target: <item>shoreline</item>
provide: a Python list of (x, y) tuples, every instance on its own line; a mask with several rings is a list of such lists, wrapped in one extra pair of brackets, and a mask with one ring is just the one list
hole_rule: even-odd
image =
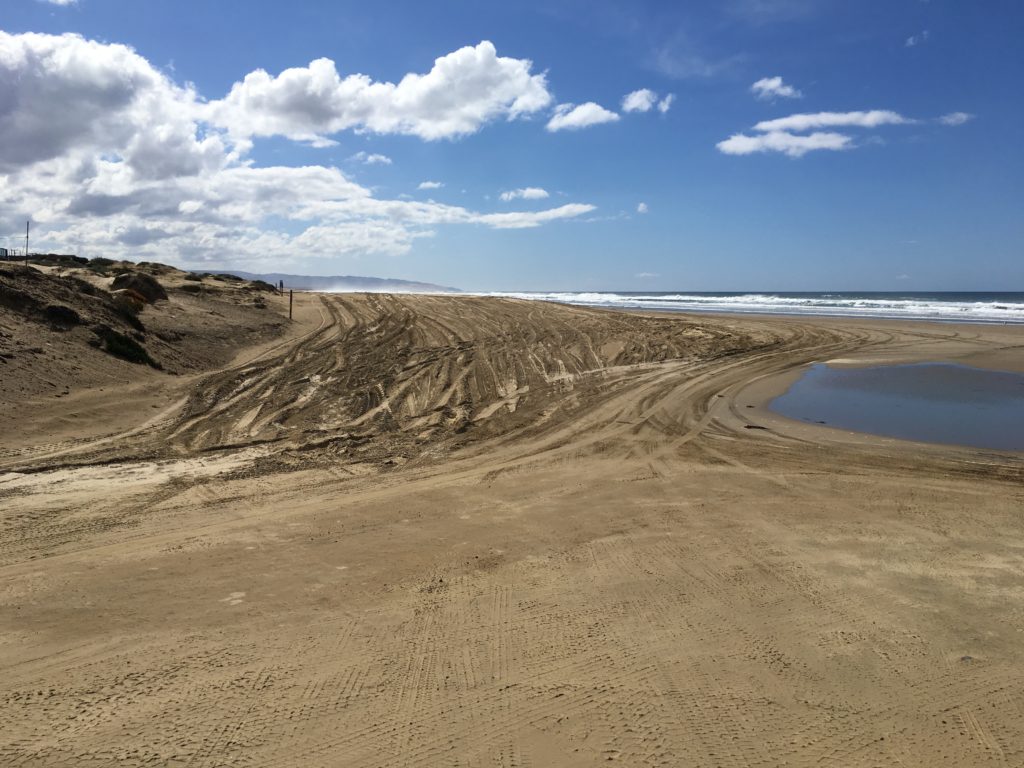
[[(761, 424), (780, 434), (800, 439), (869, 449), (873, 446), (885, 451), (920, 450), (939, 457), (952, 453), (966, 459), (980, 455), (998, 455), (1013, 459), (1024, 458), (1024, 452), (980, 448), (950, 443), (931, 443), (850, 430), (790, 418), (770, 410), (770, 402), (783, 394), (814, 364), (823, 364), (836, 367), (870, 367), (884, 365), (939, 363), (964, 365), (987, 370), (1024, 373), (1024, 327), (1010, 325), (995, 334), (989, 324), (871, 318), (858, 319), (816, 317), (819, 326), (849, 329), (866, 325), (881, 331), (893, 331), (912, 334), (950, 328), (957, 333), (947, 340), (930, 341), (926, 346), (907, 346), (857, 351), (841, 357), (828, 357), (807, 361), (798, 367), (765, 376), (751, 382), (736, 394), (736, 400), (744, 399), (744, 409)], [(750, 318), (747, 312), (728, 316), (737, 321)], [(802, 318), (780, 317), (781, 322), (808, 322)], [(678, 313), (651, 313), (670, 318)], [(978, 334), (978, 326), (984, 327), (990, 333)], [(776, 315), (761, 315), (769, 323)], [(692, 313), (690, 317), (698, 318), (704, 313)]]
[[(769, 319), (776, 318), (783, 319), (917, 322), (943, 324), (990, 326), (1024, 327), (1024, 318), (1015, 320), (995, 319), (970, 319), (954, 316), (880, 314), (872, 312), (856, 312), (773, 311), (682, 307), (681, 308), (618, 306), (598, 303), (576, 302), (553, 298), (531, 297), (527, 295), (534, 292), (493, 292), (361, 291), (321, 291), (309, 289), (295, 289), (297, 293), (332, 295), (357, 294), (384, 294), (414, 296), (487, 298), (552, 303), (589, 309), (671, 315), (681, 314), (699, 316), (730, 316)], [(982, 295), (992, 295), (1000, 292), (973, 292)], [(1024, 302), (1024, 292), (1009, 292), (1019, 295)], [(535, 292), (549, 294), (572, 293), (568, 292)], [(927, 295), (940, 294), (944, 292), (932, 292)], [(957, 296), (957, 292), (945, 292)], [(896, 297), (906, 295), (895, 293)], [(817, 295), (814, 291), (807, 295)]]
[(554, 302), (563, 303), (569, 306), (582, 306), (593, 309), (604, 309), (616, 311), (665, 314), (666, 315), (683, 314), (695, 316), (726, 316), (768, 320), (778, 318), (778, 319), (868, 322), (872, 321), (941, 324), (990, 327), (1011, 327), (1024, 328), (1024, 321), (972, 320), (960, 318), (927, 317), (865, 314), (832, 314), (816, 313), (746, 311), (705, 309), (699, 310), (690, 308), (682, 309), (648, 309), (640, 307), (611, 307), (602, 305), (580, 304), (570, 304), (566, 302)]
[[(704, 314), (708, 315), (727, 314), (763, 317), (819, 318), (843, 320), (890, 320), (983, 325), (1024, 325), (1024, 292), (733, 292), (659, 293), (583, 291), (499, 292), (466, 294), (485, 297), (557, 302), (573, 306), (631, 311)], [(917, 308), (899, 311), (894, 304), (916, 301), (934, 305), (931, 311)], [(887, 300), (895, 306), (887, 307), (844, 306), (842, 302), (876, 302), (885, 304)], [(728, 301), (743, 298), (765, 299), (746, 308), (742, 302)], [(722, 299), (720, 304), (698, 304), (685, 299)], [(618, 297), (620, 302), (585, 299), (591, 296)], [(785, 304), (801, 300), (823, 302), (817, 305)], [(973, 318), (965, 315), (985, 311), (991, 314)], [(677, 306), (664, 306), (674, 297), (678, 298)], [(1014, 317), (1001, 317), (1000, 312), (1017, 312)], [(988, 301), (970, 300), (988, 297)], [(1004, 300), (1008, 295), (1015, 300)], [(987, 306), (983, 311), (978, 305)]]

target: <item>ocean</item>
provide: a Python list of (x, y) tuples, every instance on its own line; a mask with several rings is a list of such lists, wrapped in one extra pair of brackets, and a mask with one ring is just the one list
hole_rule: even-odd
[(998, 324), (1024, 324), (1024, 292), (705, 292), (493, 292), (485, 295), (560, 302), (587, 306), (668, 311), (738, 313), (873, 318), (886, 318)]

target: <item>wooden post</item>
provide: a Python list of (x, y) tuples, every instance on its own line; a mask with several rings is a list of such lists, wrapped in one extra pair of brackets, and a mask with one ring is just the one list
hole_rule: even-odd
[(293, 316), (293, 290), (289, 289), (289, 320), (291, 320)]

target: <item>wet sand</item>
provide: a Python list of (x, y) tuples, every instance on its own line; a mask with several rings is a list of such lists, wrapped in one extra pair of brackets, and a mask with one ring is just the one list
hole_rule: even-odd
[[(300, 296), (298, 322), (287, 337), (210, 374), (171, 383), (145, 429), (123, 423), (10, 449), (0, 457), (0, 762), (5, 765), (358, 766), (690, 765), (727, 766), (1019, 765), (1024, 763), (1024, 459), (1021, 454), (907, 443), (789, 422), (763, 406), (804, 365), (824, 360), (989, 362), (994, 368), (1020, 365), (1024, 328), (899, 322), (673, 315), (650, 317), (493, 298)], [(52, 404), (51, 419), (89, 412), (85, 393)]]

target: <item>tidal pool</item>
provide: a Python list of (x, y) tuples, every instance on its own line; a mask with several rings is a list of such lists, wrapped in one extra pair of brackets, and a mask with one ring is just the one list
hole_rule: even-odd
[(909, 440), (1005, 450), (1024, 450), (1024, 374), (982, 369), (957, 364), (923, 363), (855, 368), (834, 368), (824, 364), (815, 364), (784, 393), (769, 404), (769, 409), (788, 418), (849, 430)]

